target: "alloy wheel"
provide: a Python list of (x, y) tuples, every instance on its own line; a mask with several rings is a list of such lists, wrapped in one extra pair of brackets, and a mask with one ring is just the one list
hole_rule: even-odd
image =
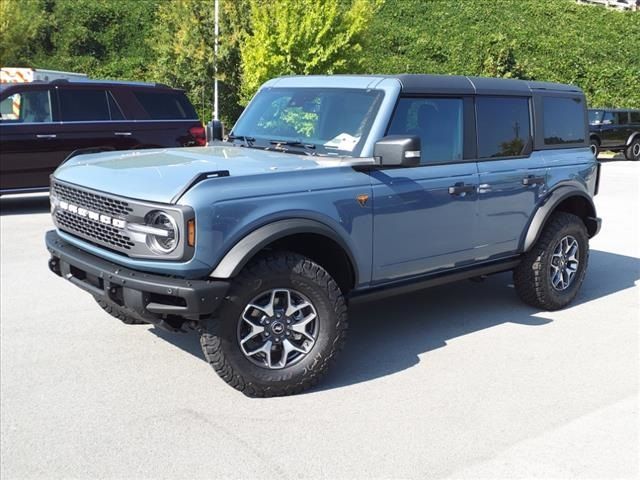
[(556, 291), (565, 291), (572, 283), (575, 278), (579, 268), (579, 245), (576, 239), (572, 235), (567, 235), (560, 240), (554, 249), (551, 259), (549, 274), (551, 284)]
[(319, 327), (317, 311), (311, 301), (304, 294), (292, 289), (281, 288), (270, 290), (262, 293), (252, 299), (245, 308), (239, 319), (237, 333), (237, 339), (242, 352), (247, 359), (259, 367), (270, 369), (280, 369), (291, 366), (306, 357), (316, 343)]

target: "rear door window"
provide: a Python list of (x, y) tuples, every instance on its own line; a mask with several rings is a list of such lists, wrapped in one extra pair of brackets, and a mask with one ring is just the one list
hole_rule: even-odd
[[(576, 143), (583, 143), (585, 140), (585, 125), (584, 108), (583, 99), (576, 97), (572, 98), (566, 97), (543, 97), (543, 125), (544, 141), (545, 145), (558, 145)], [(606, 123), (607, 118), (606, 113), (602, 123)]]
[(184, 94), (180, 92), (146, 91), (139, 90), (133, 92), (136, 98), (148, 114), (150, 119), (155, 120), (190, 119), (197, 119), (196, 112)]
[(461, 162), (463, 157), (463, 100), (459, 98), (400, 98), (388, 131), (388, 135), (414, 135), (421, 138), (421, 164), (449, 162)]
[(100, 89), (61, 89), (58, 91), (60, 106), (61, 121), (106, 121), (111, 120), (109, 110), (108, 99), (106, 90)]
[(480, 96), (476, 99), (478, 145), (478, 158), (495, 158), (521, 156), (529, 149), (532, 143), (529, 107), (529, 99), (525, 97), (502, 97)]
[(628, 116), (628, 112), (615, 112), (614, 119), (615, 117), (615, 123), (618, 125), (626, 125), (629, 123)]
[(4, 123), (43, 123), (52, 122), (50, 90), (32, 90), (15, 93), (0, 102), (0, 117)]
[(640, 124), (640, 111), (634, 111), (630, 112), (630, 122), (633, 124)]

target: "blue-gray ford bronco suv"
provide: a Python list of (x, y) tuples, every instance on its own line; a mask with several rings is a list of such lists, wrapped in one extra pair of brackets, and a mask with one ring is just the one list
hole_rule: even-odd
[(590, 239), (601, 228), (592, 199), (598, 190), (599, 168), (590, 148), (584, 92), (573, 86), (529, 81), (430, 75), (391, 76), (319, 76), (275, 78), (262, 86), (225, 139), (204, 147), (87, 154), (71, 158), (56, 171), (51, 182), (52, 217), (57, 229), (46, 234), (50, 270), (93, 295), (103, 309), (126, 324), (149, 323), (174, 331), (197, 329), (206, 359), (226, 382), (251, 397), (296, 394), (315, 384), (336, 357), (346, 338), (347, 303), (512, 270), (515, 289), (522, 300), (540, 310), (564, 308), (576, 295), (585, 277)]

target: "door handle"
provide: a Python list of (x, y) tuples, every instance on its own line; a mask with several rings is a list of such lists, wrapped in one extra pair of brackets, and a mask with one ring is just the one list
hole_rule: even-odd
[(474, 192), (476, 188), (474, 185), (464, 184), (463, 182), (459, 182), (449, 187), (448, 190), (449, 194), (454, 195), (460, 196), (464, 196), (468, 193)]
[(133, 134), (130, 132), (114, 132), (114, 135), (119, 136), (130, 136)]
[(41, 139), (52, 139), (57, 138), (57, 135), (55, 134), (38, 134), (37, 133), (36, 138)]
[(530, 175), (528, 176), (523, 178), (521, 183), (525, 186), (544, 185), (546, 178), (543, 176), (538, 176)]

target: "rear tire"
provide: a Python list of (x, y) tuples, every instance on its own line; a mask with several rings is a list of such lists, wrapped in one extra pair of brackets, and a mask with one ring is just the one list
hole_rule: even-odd
[(262, 256), (248, 264), (234, 280), (217, 318), (210, 320), (201, 335), (201, 345), (206, 359), (225, 382), (250, 397), (273, 397), (299, 393), (315, 385), (326, 372), (342, 348), (346, 337), (347, 321), (346, 303), (337, 284), (324, 268), (307, 258), (291, 252), (279, 252)]
[(536, 243), (525, 255), (522, 261), (514, 271), (513, 275), (514, 285), (518, 296), (526, 303), (537, 308), (547, 310), (557, 310), (563, 308), (575, 298), (584, 279), (588, 262), (588, 236), (586, 228), (581, 219), (575, 215), (563, 212), (555, 212), (549, 219)]
[(640, 136), (636, 136), (636, 137), (629, 146), (625, 149), (624, 154), (626, 159), (632, 161), (640, 161)]

